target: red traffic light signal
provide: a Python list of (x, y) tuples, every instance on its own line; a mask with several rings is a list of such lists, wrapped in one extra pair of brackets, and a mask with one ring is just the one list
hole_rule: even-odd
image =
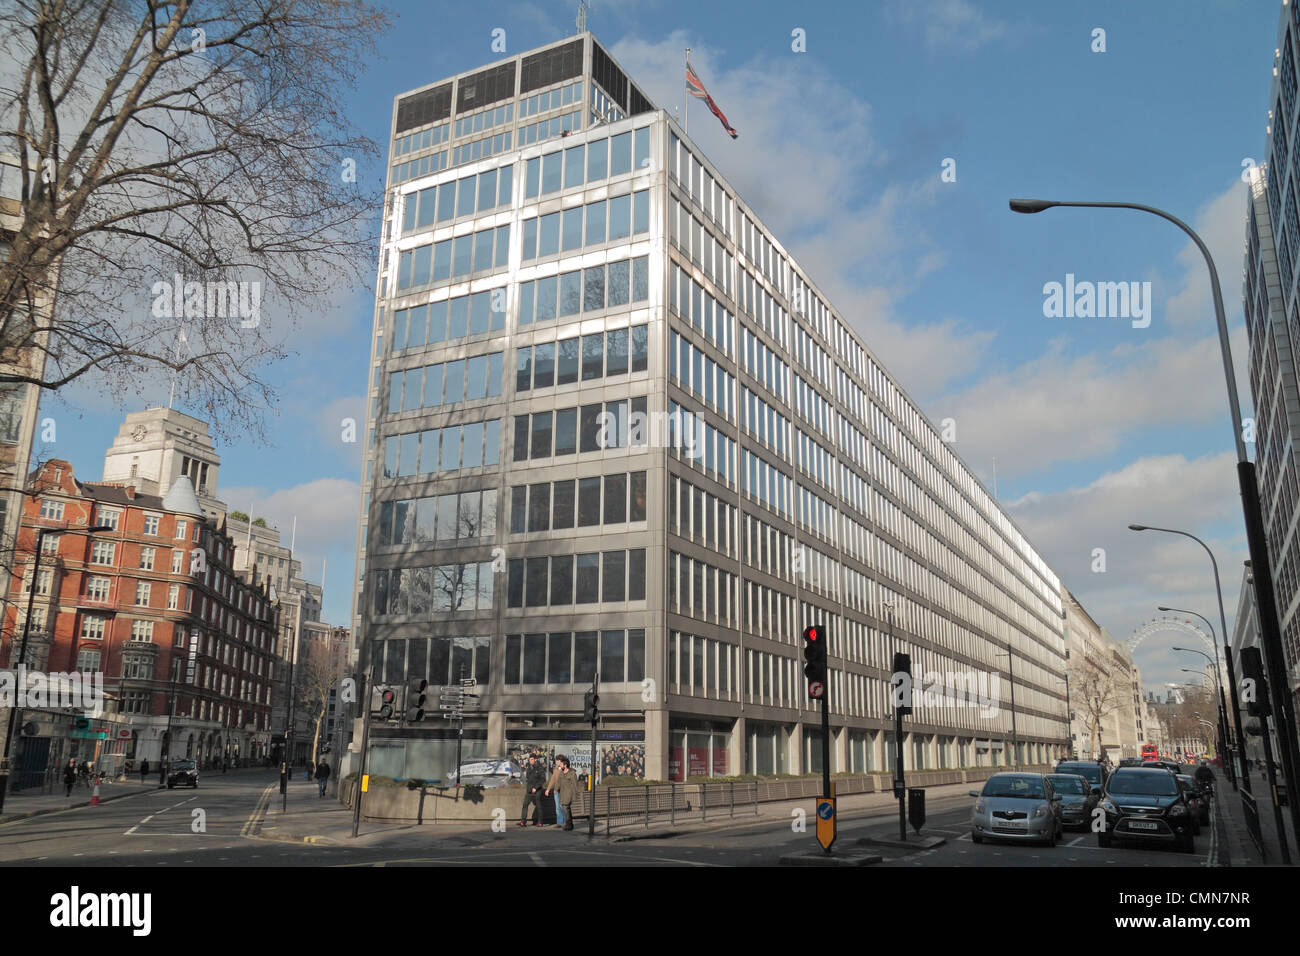
[(396, 699), (396, 692), (391, 688), (385, 688), (381, 694), (380, 718), (384, 720), (388, 720), (393, 718), (395, 713)]
[(811, 625), (806, 627), (803, 632), (805, 666), (804, 671), (805, 675), (809, 681), (825, 683), (827, 674), (827, 666), (826, 631), (824, 625)]

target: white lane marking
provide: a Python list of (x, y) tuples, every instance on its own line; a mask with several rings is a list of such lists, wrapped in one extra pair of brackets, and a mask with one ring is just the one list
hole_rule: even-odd
[(131, 835), (135, 833), (138, 829), (140, 825), (136, 825), (131, 828), (127, 831), (126, 831), (125, 835)]
[(1080, 836), (1066, 845), (1070, 847), (1074, 847), (1080, 844), (1085, 838), (1085, 836)]
[(537, 852), (529, 852), (528, 855), (537, 866), (544, 867), (548, 865), (542, 857)]

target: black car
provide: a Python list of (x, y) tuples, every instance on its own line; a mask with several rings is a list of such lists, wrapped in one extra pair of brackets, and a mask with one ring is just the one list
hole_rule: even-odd
[(167, 789), (171, 789), (177, 786), (189, 786), (197, 789), (198, 777), (198, 771), (194, 760), (177, 760), (172, 763), (167, 775), (166, 782)]
[(1130, 767), (1139, 767), (1143, 766), (1144, 762), (1143, 758), (1139, 757), (1125, 757), (1120, 760), (1118, 766), (1119, 768)]
[(1174, 761), (1155, 759), (1157, 760), (1147, 760), (1142, 763), (1142, 768), (1157, 769), (1163, 769), (1176, 774), (1184, 773), (1182, 765)]
[(1104, 787), (1107, 777), (1105, 767), (1097, 762), (1089, 761), (1061, 761), (1056, 767), (1054, 773), (1061, 774), (1069, 774), (1081, 776), (1088, 780), (1091, 787), (1100, 792)]
[(1053, 773), (1046, 775), (1053, 788), (1054, 793), (1061, 796), (1061, 819), (1062, 827), (1078, 827), (1087, 830), (1093, 818), (1093, 812), (1101, 796), (1087, 779), (1076, 774)]
[(1194, 832), (1196, 825), (1193, 812), (1176, 776), (1163, 768), (1118, 768), (1109, 778), (1099, 805), (1105, 813), (1105, 829), (1097, 834), (1099, 847), (1110, 847), (1113, 841), (1127, 841), (1175, 844), (1181, 852), (1194, 853)]

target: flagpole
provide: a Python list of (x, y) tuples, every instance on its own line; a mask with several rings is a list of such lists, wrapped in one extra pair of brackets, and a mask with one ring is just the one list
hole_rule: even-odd
[[(683, 127), (684, 133), (689, 134), (689, 103), (691, 96), (688, 88), (685, 99), (685, 107), (683, 115)], [(689, 58), (690, 48), (685, 48), (686, 58), (686, 63), (688, 71), (690, 67)]]

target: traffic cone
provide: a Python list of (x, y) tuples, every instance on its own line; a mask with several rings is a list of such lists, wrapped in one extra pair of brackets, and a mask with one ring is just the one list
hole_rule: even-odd
[(94, 787), (90, 804), (92, 806), (100, 806), (100, 783), (97, 777)]

